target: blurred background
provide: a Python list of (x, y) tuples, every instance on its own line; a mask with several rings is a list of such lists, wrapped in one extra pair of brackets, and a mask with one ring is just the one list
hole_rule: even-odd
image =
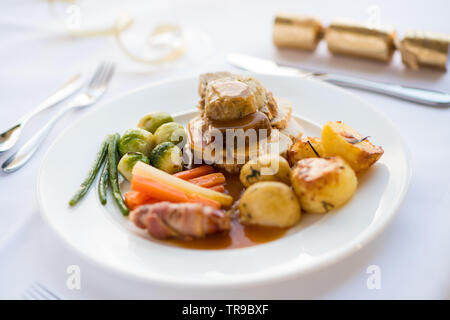
[[(99, 61), (108, 59), (117, 62), (117, 72), (102, 103), (110, 100), (132, 89), (157, 81), (183, 76), (194, 76), (207, 71), (238, 71), (227, 63), (225, 58), (228, 53), (235, 52), (266, 58), (314, 70), (340, 73), (371, 79), (450, 92), (450, 78), (445, 72), (426, 69), (415, 71), (408, 69), (402, 64), (399, 52), (395, 53), (390, 64), (330, 55), (323, 40), (313, 53), (287, 49), (277, 49), (272, 43), (272, 29), (275, 13), (282, 11), (317, 16), (325, 26), (335, 17), (344, 17), (365, 22), (375, 18), (381, 23), (394, 26), (401, 37), (409, 28), (450, 34), (449, 14), (450, 2), (442, 0), (417, 1), (345, 0), (336, 1), (326, 0), (269, 1), (243, 0), (172, 0), (168, 1), (114, 0), (2, 0), (0, 14), (0, 128), (6, 128), (56, 89), (72, 75), (82, 70), (91, 70)], [(304, 289), (287, 284), (283, 287), (295, 291), (294, 298), (450, 298), (449, 255), (438, 264), (418, 266), (413, 270), (408, 270), (406, 262), (418, 252), (432, 256), (432, 247), (441, 245), (434, 226), (422, 221), (423, 215), (430, 214), (442, 224), (448, 221), (450, 178), (448, 171), (424, 172), (426, 167), (448, 167), (448, 150), (442, 147), (448, 144), (450, 137), (448, 126), (448, 109), (436, 109), (407, 103), (360, 91), (354, 91), (389, 117), (404, 135), (413, 155), (414, 176), (411, 190), (398, 218), (388, 227), (383, 236), (356, 255), (330, 269), (327, 273), (321, 272), (304, 281)], [(24, 285), (24, 275), (32, 279), (36, 272), (49, 279), (51, 285), (63, 287), (66, 262), (84, 264), (66, 250), (40, 223), (35, 195), (35, 185), (38, 168), (44, 154), (56, 136), (86, 111), (82, 111), (65, 118), (58, 123), (32, 162), (14, 174), (0, 177), (0, 297), (10, 297)], [(372, 263), (380, 263), (386, 270), (383, 292), (370, 292), (365, 289), (365, 267)], [(98, 279), (97, 285), (82, 292), (61, 292), (67, 296), (77, 298), (113, 298), (118, 296), (102, 290), (102, 285), (115, 278)], [(48, 119), (49, 113), (45, 112), (26, 127), (22, 137), (24, 141)], [(264, 298), (286, 297), (285, 293), (268, 289), (253, 296)], [(165, 296), (147, 291), (147, 298), (172, 297), (169, 293)], [(437, 278), (431, 283), (423, 274), (435, 274)], [(47, 250), (44, 254), (36, 250), (36, 242)], [(408, 245), (404, 235), (409, 238), (422, 239)], [(96, 273), (86, 271), (86, 278), (95, 279)], [(386, 261), (401, 260), (389, 269)], [(130, 297), (142, 297), (140, 292), (130, 293)], [(439, 189), (422, 187), (439, 184)], [(243, 292), (235, 298), (247, 297)], [(412, 203), (414, 198), (424, 201)]]

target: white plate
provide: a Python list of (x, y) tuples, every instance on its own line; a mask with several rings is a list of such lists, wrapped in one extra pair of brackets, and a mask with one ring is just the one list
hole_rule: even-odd
[(343, 207), (324, 215), (305, 214), (299, 225), (293, 228), (282, 238), (268, 243), (246, 248), (226, 250), (195, 250), (168, 246), (161, 242), (150, 240), (121, 216), (110, 198), (106, 207), (101, 206), (96, 191), (96, 183), (82, 201), (74, 208), (69, 208), (68, 201), (87, 172), (102, 140), (106, 134), (123, 131), (135, 126), (140, 117), (148, 112), (160, 110), (179, 114), (175, 120), (185, 123), (196, 111), (178, 112), (193, 109), (197, 102), (197, 78), (190, 78), (156, 84), (138, 89), (92, 111), (64, 132), (51, 147), (43, 162), (38, 179), (38, 197), (42, 214), (45, 219), (61, 238), (80, 253), (101, 265), (137, 278), (164, 285), (185, 288), (239, 286), (276, 281), (300, 275), (330, 264), (356, 251), (377, 235), (393, 217), (405, 196), (409, 185), (411, 170), (408, 153), (399, 132), (387, 118), (356, 97), (336, 87), (317, 81), (287, 77), (256, 75), (258, 79), (277, 96), (292, 100), (295, 115), (311, 120), (302, 122), (307, 135), (320, 135), (320, 128), (313, 123), (321, 125), (328, 120), (341, 120), (355, 128), (364, 135), (370, 135), (376, 144), (383, 146), (385, 152), (380, 161), (361, 178), (355, 196)]

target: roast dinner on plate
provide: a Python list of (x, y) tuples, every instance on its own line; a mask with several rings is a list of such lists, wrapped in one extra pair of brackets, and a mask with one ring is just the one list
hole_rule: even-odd
[(200, 74), (198, 90), (198, 115), (192, 118), (186, 126), (176, 122), (171, 115), (163, 111), (150, 112), (136, 121), (136, 127), (106, 137), (87, 176), (69, 202), (72, 207), (81, 200), (98, 176), (97, 193), (101, 204), (106, 204), (109, 191), (122, 215), (138, 228), (146, 231), (149, 238), (184, 248), (199, 249), (225, 249), (246, 247), (268, 242), (284, 236), (289, 229), (301, 223), (303, 214), (339, 214), (337, 209), (349, 202), (358, 186), (358, 180), (383, 154), (383, 149), (371, 143), (369, 136), (363, 135), (342, 121), (328, 121), (323, 125), (320, 137), (305, 136), (302, 128), (292, 114), (293, 107), (290, 101), (276, 96), (255, 78), (223, 72)]

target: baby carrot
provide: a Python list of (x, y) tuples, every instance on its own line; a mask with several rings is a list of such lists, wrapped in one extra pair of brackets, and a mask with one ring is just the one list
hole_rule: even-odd
[(218, 202), (214, 200), (209, 199), (198, 195), (189, 195), (189, 199), (188, 202), (197, 203), (199, 203), (219, 209), (221, 208), (221, 204)]
[(193, 194), (188, 195), (182, 191), (176, 189), (170, 186), (165, 185), (161, 183), (139, 176), (133, 175), (131, 186), (132, 190), (142, 194), (147, 197), (157, 200), (161, 201), (178, 202), (186, 202), (201, 203), (216, 208), (220, 208), (221, 204), (218, 202), (199, 195)]
[(219, 185), (217, 185), (209, 188), (209, 189), (219, 192), (224, 192), (225, 190), (225, 188), (223, 184)]
[(206, 188), (225, 183), (225, 176), (221, 173), (213, 173), (211, 174), (210, 174), (195, 178), (188, 180), (190, 182), (199, 186), (204, 187)]
[(129, 191), (124, 193), (124, 199), (125, 203), (130, 210), (132, 210), (142, 205), (147, 204), (155, 203), (159, 201), (143, 193), (135, 191)]
[(151, 166), (142, 162), (138, 161), (134, 166), (132, 171), (133, 175), (144, 177), (161, 183), (181, 191), (188, 195), (200, 195), (206, 198), (214, 200), (218, 202), (223, 206), (228, 207), (232, 204), (233, 200), (231, 196), (227, 194), (214, 191), (210, 189), (201, 187), (188, 181), (182, 179)]
[(207, 165), (203, 165), (192, 169), (176, 173), (176, 174), (173, 175), (184, 180), (187, 180), (206, 175), (214, 172), (214, 168), (211, 166)]
[(172, 187), (137, 175), (133, 175), (131, 186), (133, 191), (137, 191), (159, 200), (175, 202), (188, 202), (188, 198), (185, 193)]

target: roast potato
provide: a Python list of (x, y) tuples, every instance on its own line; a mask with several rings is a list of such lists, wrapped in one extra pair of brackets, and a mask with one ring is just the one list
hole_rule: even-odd
[(300, 220), (301, 214), (301, 209), (297, 197), (291, 188), (284, 183), (272, 181), (265, 181), (256, 183), (250, 186), (243, 194), (239, 202), (239, 215), (241, 223), (255, 225), (277, 227), (289, 227), (294, 225)]
[(330, 158), (310, 158), (299, 160), (293, 169), (291, 176), (291, 182), (295, 192), (299, 199), (302, 209), (308, 212), (319, 213), (324, 213), (340, 206), (350, 199), (357, 187), (357, 179), (353, 170), (346, 161), (339, 157), (332, 157)]
[(290, 148), (287, 154), (288, 159), (290, 164), (293, 165), (298, 161), (302, 159), (307, 158), (320, 157), (324, 155), (324, 152), (322, 144), (321, 139), (317, 137), (303, 137), (297, 140)]
[(381, 147), (373, 145), (368, 139), (364, 137), (354, 129), (347, 125), (339, 121), (337, 122), (327, 122), (324, 126), (322, 132), (322, 142), (326, 157), (327, 156), (339, 156), (346, 160), (356, 173), (366, 170), (380, 158), (384, 152)]
[(279, 181), (290, 185), (290, 167), (286, 159), (278, 155), (270, 154), (266, 154), (250, 160), (242, 167), (240, 174), (240, 180), (243, 185), (247, 187), (257, 182), (264, 181)]

